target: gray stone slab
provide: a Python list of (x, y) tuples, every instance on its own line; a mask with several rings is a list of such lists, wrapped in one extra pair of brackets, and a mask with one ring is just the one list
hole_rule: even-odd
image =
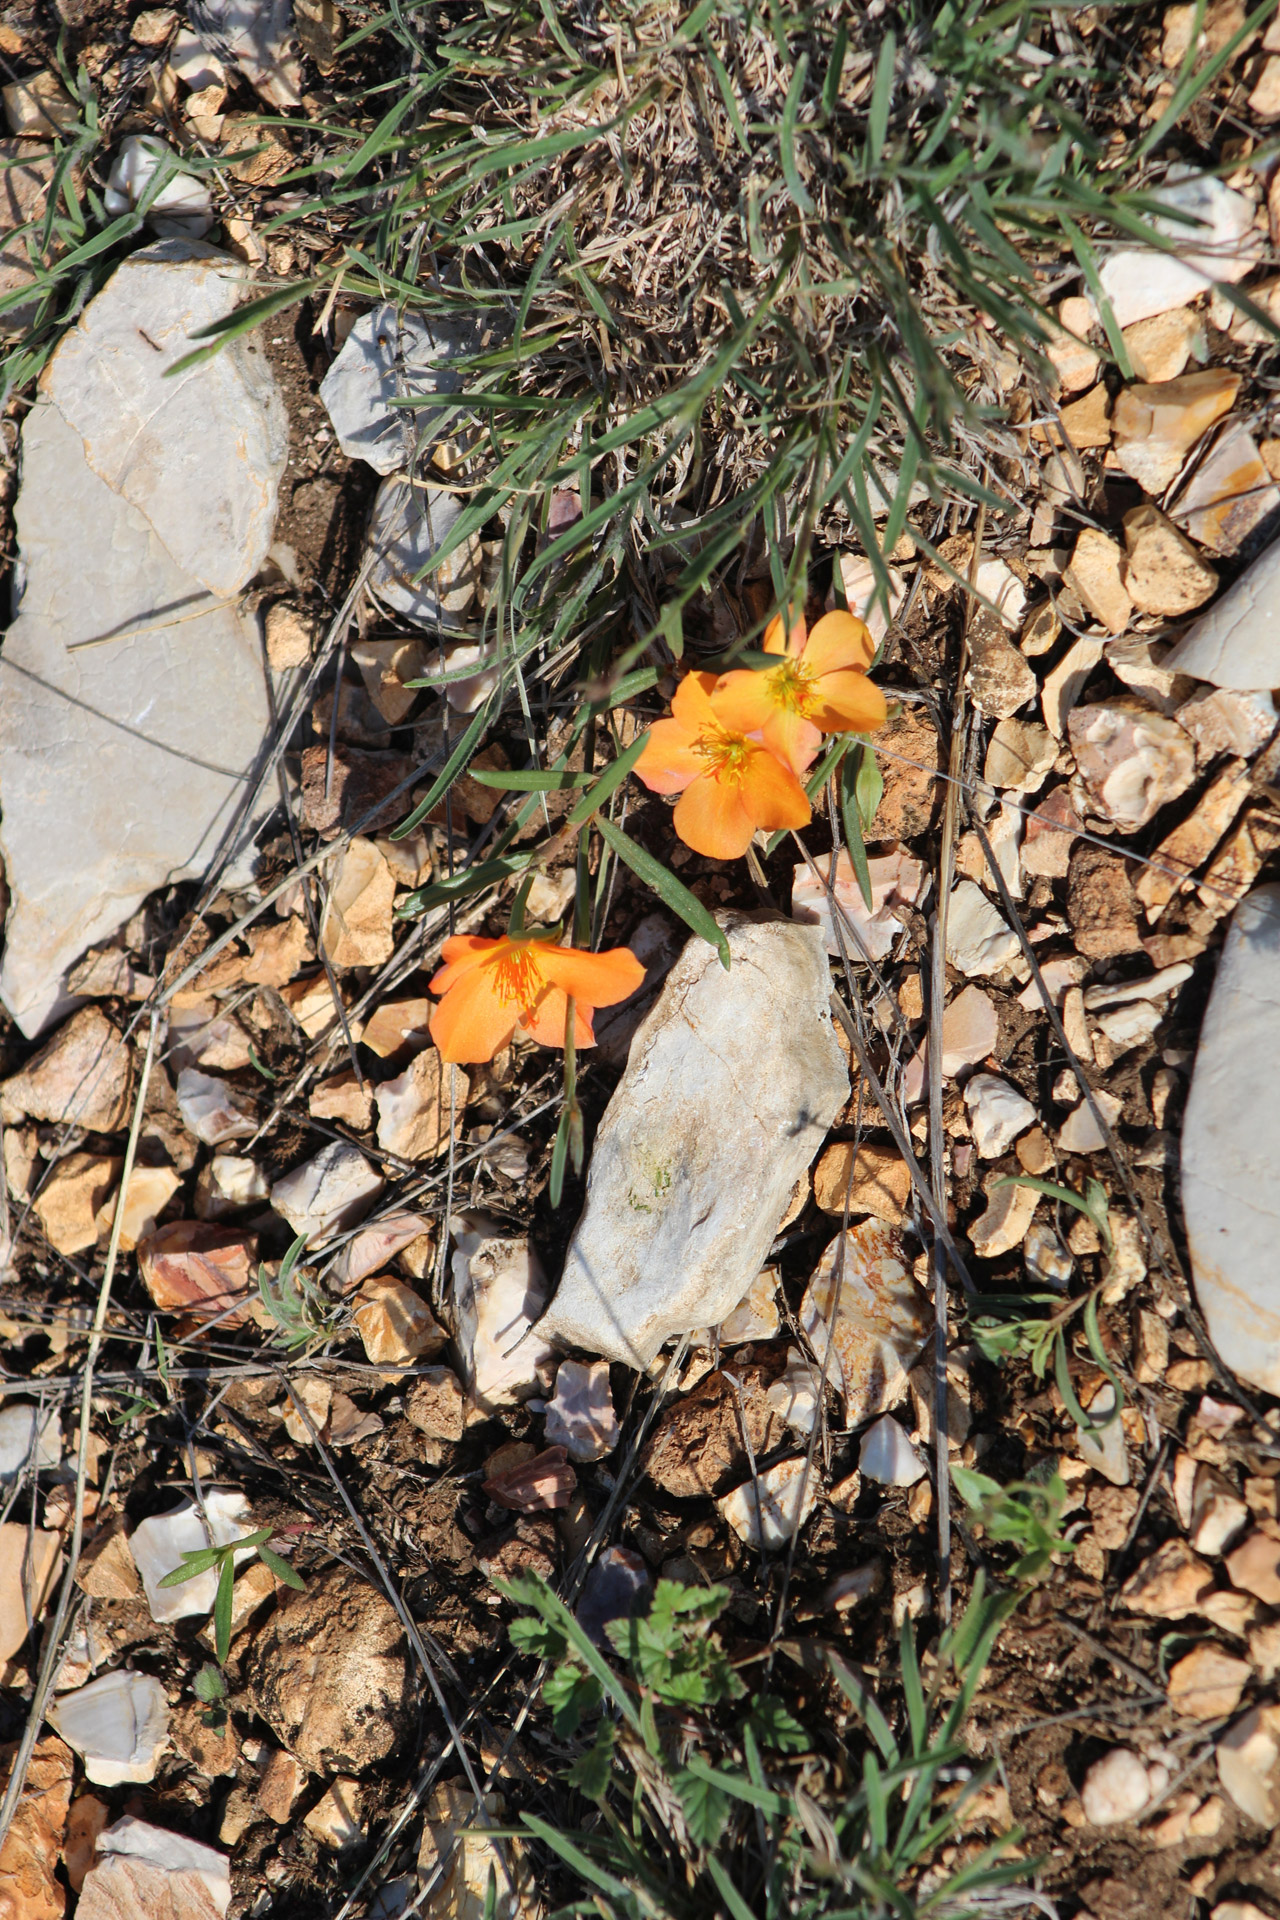
[(1238, 691), (1269, 691), (1280, 687), (1280, 541), (1274, 542), (1168, 653), (1161, 662), (1163, 669)]
[(457, 410), (444, 408), (405, 409), (392, 404), (398, 399), (453, 395), (462, 388), (462, 375), (446, 363), (478, 349), (482, 326), (399, 314), (389, 302), (357, 320), (321, 385), (321, 395), (344, 453), (366, 462), (383, 476), (410, 470), (415, 456), (445, 436), (457, 422)]

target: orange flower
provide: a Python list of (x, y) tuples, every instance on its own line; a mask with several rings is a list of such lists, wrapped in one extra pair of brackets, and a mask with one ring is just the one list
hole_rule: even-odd
[(627, 947), (598, 953), (553, 945), (549, 939), (532, 936), (489, 938), (461, 934), (445, 941), (442, 951), (446, 963), (429, 982), (432, 991), (443, 996), (430, 1021), (431, 1036), (445, 1061), (467, 1064), (488, 1062), (518, 1031), (545, 1046), (565, 1045), (568, 996), (575, 1001), (575, 1046), (595, 1045), (591, 1016), (596, 1007), (613, 1005), (629, 997), (644, 980), (644, 968)]
[(683, 678), (672, 700), (672, 715), (650, 727), (646, 745), (633, 770), (652, 791), (681, 794), (672, 819), (679, 837), (695, 851), (712, 858), (731, 859), (744, 854), (757, 828), (775, 829), (806, 826), (811, 817), (810, 804), (794, 772), (761, 743), (746, 737), (746, 731), (728, 722), (714, 693), (715, 675), (693, 671)]
[(845, 610), (823, 615), (809, 635), (801, 615), (784, 638), (782, 618), (777, 616), (764, 632), (764, 651), (784, 655), (779, 665), (758, 670), (740, 668), (721, 677), (715, 691), (716, 710), (725, 727), (760, 733), (766, 746), (802, 776), (816, 756), (822, 733), (867, 732), (882, 726), (887, 718), (884, 697), (864, 673), (874, 657), (875, 646), (864, 623)]

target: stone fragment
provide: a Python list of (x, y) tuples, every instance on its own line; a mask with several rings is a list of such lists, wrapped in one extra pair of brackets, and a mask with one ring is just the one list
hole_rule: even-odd
[(1103, 703), (1076, 707), (1067, 719), (1068, 735), (1082, 779), (1098, 809), (1126, 834), (1145, 826), (1160, 808), (1181, 795), (1194, 779), (1196, 761), (1193, 743), (1176, 721), (1159, 714), (1133, 696), (1124, 695)]
[(1061, 407), (1058, 425), (1033, 428), (1033, 438), (1053, 446), (1061, 445), (1059, 434), (1063, 435), (1072, 448), (1079, 452), (1108, 446), (1111, 437), (1110, 416), (1110, 398), (1105, 384), (1100, 382), (1081, 398)]
[(318, 832), (323, 840), (333, 839), (340, 831), (357, 829), (370, 836), (395, 826), (409, 808), (408, 794), (391, 799), (413, 771), (413, 760), (402, 754), (366, 751), (340, 741), (335, 744), (331, 763), (328, 743), (305, 748), (301, 758), (300, 816), (302, 824)]
[(872, 909), (867, 907), (848, 852), (842, 849), (837, 858), (833, 908), (828, 886), (830, 854), (816, 858), (812, 868), (804, 861), (793, 868), (792, 917), (799, 925), (820, 925), (826, 952), (837, 957), (843, 952), (855, 964), (868, 958), (879, 961), (889, 953), (894, 940), (903, 930), (903, 923), (891, 911), (896, 904), (915, 905), (924, 881), (924, 866), (900, 848), (890, 854), (867, 861), (872, 893)]
[(118, 997), (139, 1001), (147, 999), (155, 984), (153, 976), (139, 970), (124, 950), (118, 947), (106, 946), (91, 950), (67, 975), (67, 989), (70, 994), (92, 997)]
[(1238, 421), (1228, 423), (1170, 509), (1172, 517), (1196, 543), (1219, 555), (1237, 553), (1256, 528), (1273, 519), (1280, 506), (1280, 489), (1276, 486), (1248, 429)]
[(264, 1203), (270, 1198), (270, 1184), (265, 1173), (255, 1160), (228, 1154), (215, 1154), (198, 1175), (193, 1211), (200, 1221), (216, 1221), (236, 1214), (253, 1205)]
[(309, 664), (316, 635), (314, 622), (298, 608), (287, 602), (277, 602), (268, 607), (265, 616), (265, 633), (268, 662), (273, 672), (281, 673)]
[(859, 1471), (869, 1480), (893, 1486), (912, 1486), (925, 1476), (926, 1470), (925, 1462), (902, 1426), (887, 1413), (867, 1428), (861, 1438), (859, 1454)]
[[(481, 1490), (495, 1505), (508, 1510), (526, 1514), (542, 1511), (567, 1508), (577, 1485), (577, 1473), (567, 1462), (564, 1446), (549, 1447), (538, 1454), (523, 1444), (504, 1448), (485, 1465), (488, 1477), (481, 1482)], [(502, 1468), (495, 1468), (495, 1461), (513, 1455), (521, 1456)]]
[(479, 535), (473, 532), (454, 545), (464, 503), (455, 491), (430, 484), (410, 486), (400, 479), (386, 479), (377, 493), (368, 538), (375, 555), (369, 578), (370, 589), (387, 608), (422, 626), (455, 631), (465, 624), (477, 597), (484, 564)]
[[(1044, 350), (1054, 368), (1065, 392), (1078, 392), (1091, 386), (1096, 377), (1100, 362), (1100, 355), (1082, 336), (1087, 333), (1092, 321), (1092, 311), (1087, 302), (1069, 300), (1061, 303), (1057, 312), (1058, 325), (1052, 332)], [(1078, 316), (1074, 311), (1078, 305), (1083, 310)]]
[(237, 1096), (237, 1089), (221, 1078), (204, 1073), (193, 1067), (184, 1067), (179, 1074), (176, 1089), (177, 1103), (184, 1123), (197, 1140), (206, 1145), (217, 1146), (233, 1139), (251, 1137), (257, 1130), (257, 1116)]
[[(193, 877), (204, 869), (229, 829), (268, 722), (253, 623), (228, 605), (212, 604), (190, 617), (211, 596), (170, 557), (147, 519), (89, 469), (81, 439), (50, 400), (41, 398), (23, 423), (22, 491), (16, 511), (26, 584), (0, 660), (0, 773), (6, 798), (2, 853), (12, 894), (0, 993), (25, 1033), (36, 1034), (65, 1004), (61, 978), (81, 952), (114, 931), (155, 887)], [(78, 648), (76, 642), (118, 633), (109, 646)], [(180, 609), (169, 626), (156, 626), (156, 609)], [(202, 465), (209, 438), (204, 417), (197, 436)], [(103, 375), (84, 369), (86, 392)]]
[(446, 437), (458, 415), (441, 406), (415, 410), (396, 405), (392, 401), (453, 394), (463, 385), (463, 376), (451, 363), (478, 349), (481, 327), (474, 321), (435, 319), (430, 325), (419, 315), (401, 314), (389, 302), (357, 320), (319, 389), (344, 454), (365, 461), (383, 476), (407, 471), (428, 454), (433, 443)]
[(1212, 692), (1199, 692), (1178, 707), (1177, 718), (1196, 743), (1197, 751), (1202, 760), (1209, 761), (1223, 753), (1250, 759), (1275, 735), (1280, 718), (1273, 695), (1268, 692), (1239, 693), (1229, 689), (1219, 689)]
[(591, 1162), (585, 1210), (573, 1234), (557, 1294), (538, 1331), (544, 1338), (644, 1367), (670, 1335), (715, 1323), (737, 1304), (759, 1271), (793, 1190), (848, 1096), (848, 1073), (828, 1014), (829, 970), (817, 930), (743, 914), (723, 916), (733, 967), (726, 973), (709, 944), (691, 940), (633, 1039), (627, 1069), (601, 1121)]
[(372, 841), (357, 837), (334, 857), (320, 932), (321, 945), (334, 967), (378, 967), (388, 960), (394, 950), (392, 919), (396, 884), (387, 863)]
[[(944, 1078), (952, 1077), (965, 1067), (978, 1065), (992, 1053), (997, 1044), (999, 1025), (995, 1006), (983, 989), (971, 985), (958, 993), (944, 1008), (941, 1038), (941, 1065)], [(903, 1100), (910, 1106), (924, 1097), (927, 1087), (927, 1050), (923, 1043), (903, 1073)]]
[(847, 1199), (851, 1217), (870, 1214), (893, 1225), (901, 1225), (911, 1190), (911, 1173), (898, 1148), (865, 1141), (857, 1147), (851, 1142), (835, 1142), (824, 1151), (814, 1171), (814, 1198), (821, 1211), (843, 1216)]
[(971, 1077), (964, 1088), (964, 1101), (979, 1156), (986, 1159), (999, 1157), (1011, 1147), (1016, 1138), (1035, 1122), (1035, 1108), (1002, 1077), (988, 1073), (978, 1073)]
[(1213, 368), (1154, 385), (1136, 384), (1125, 389), (1117, 399), (1114, 413), (1115, 455), (1119, 465), (1153, 495), (1161, 494), (1178, 476), (1192, 448), (1218, 420), (1230, 411), (1240, 387), (1240, 375)]
[(722, 1347), (732, 1347), (750, 1342), (771, 1340), (778, 1333), (780, 1324), (777, 1296), (779, 1277), (777, 1267), (764, 1267), (756, 1278), (745, 1296), (719, 1326), (719, 1339)]
[[(189, 334), (229, 317), (243, 294), (240, 266), (214, 249), (166, 240), (125, 258), (57, 351), (43, 379), (44, 392), (83, 439), (89, 463), (111, 488), (144, 514), (178, 566), (220, 598), (236, 593), (261, 568), (272, 538), (278, 488), (286, 457), (287, 426), (282, 399), (261, 349), (240, 339), (178, 378), (167, 378), (168, 369), (189, 349)], [(146, 318), (146, 338), (140, 334), (138, 315)]]
[(373, 1118), (373, 1087), (369, 1081), (359, 1082), (352, 1069), (348, 1068), (318, 1083), (309, 1097), (308, 1110), (314, 1118), (342, 1121), (356, 1131), (365, 1132), (371, 1127)]
[(1184, 308), (1176, 308), (1124, 328), (1123, 334), (1135, 378), (1141, 382), (1152, 384), (1167, 382), (1181, 375), (1193, 353), (1200, 359), (1205, 351), (1204, 322), (1196, 313)]
[(467, 1783), (457, 1780), (437, 1784), (426, 1804), (426, 1816), (417, 1862), (419, 1882), (430, 1879), (443, 1862), (445, 1869), (430, 1910), (453, 1920), (486, 1920), (489, 1883), (495, 1883), (495, 1920), (535, 1920), (538, 1908), (525, 1855), (519, 1842), (489, 1840), (484, 1828), (500, 1823), (506, 1810), (505, 1800), (498, 1794), (484, 1794), (482, 1814)]
[(1280, 686), (1280, 541), (1275, 541), (1257, 559), (1171, 649), (1164, 662), (1171, 669), (1217, 686), (1245, 692), (1268, 691)]
[(943, 783), (936, 776), (945, 769), (944, 751), (935, 730), (924, 717), (909, 709), (889, 720), (876, 736), (877, 756), (884, 782), (884, 790), (868, 838), (907, 842), (928, 831), (935, 822)]
[(1081, 1802), (1087, 1824), (1097, 1827), (1111, 1826), (1137, 1819), (1157, 1793), (1162, 1792), (1169, 1779), (1168, 1769), (1161, 1763), (1149, 1764), (1128, 1748), (1114, 1748), (1093, 1764), (1086, 1774), (1081, 1791)]
[(202, 0), (200, 36), (213, 43), (222, 59), (235, 65), (270, 108), (285, 110), (302, 106), (302, 75), (293, 45), (294, 9), (289, 0)]
[(362, 1837), (361, 1815), (363, 1792), (357, 1780), (340, 1777), (331, 1783), (314, 1807), (304, 1816), (303, 1825), (325, 1846), (336, 1852), (342, 1851), (357, 1843)]
[(227, 1308), (236, 1308), (219, 1323), (226, 1328), (244, 1323), (246, 1306), (256, 1283), (256, 1240), (252, 1235), (211, 1223), (179, 1220), (160, 1228), (144, 1237), (138, 1247), (138, 1269), (153, 1303), (163, 1311), (196, 1312), (201, 1318), (222, 1315)]
[(1066, 719), (1103, 654), (1104, 642), (1090, 638), (1077, 639), (1059, 663), (1046, 678), (1042, 689), (1041, 700), (1044, 719), (1054, 738), (1060, 740), (1065, 732)]
[(1006, 720), (1034, 699), (1038, 690), (1035, 674), (1021, 652), (1009, 642), (1003, 622), (983, 610), (974, 617), (969, 633), (969, 662), (965, 678), (975, 705), (988, 719)]
[[(129, 1547), (142, 1582), (151, 1616), (159, 1624), (211, 1612), (216, 1595), (218, 1572), (211, 1568), (180, 1584), (166, 1588), (160, 1582), (183, 1563), (183, 1554), (231, 1544), (251, 1529), (250, 1506), (242, 1493), (212, 1489), (204, 1495), (203, 1509), (189, 1501), (170, 1511), (142, 1521), (130, 1537)], [(252, 1557), (252, 1549), (240, 1549), (233, 1555), (237, 1566)]]
[(807, 1436), (812, 1432), (818, 1418), (822, 1397), (822, 1383), (818, 1372), (797, 1347), (789, 1346), (786, 1351), (786, 1364), (783, 1372), (769, 1387), (765, 1396), (766, 1404), (774, 1410), (792, 1431)]
[(1269, 1062), (1279, 1039), (1280, 887), (1257, 889), (1238, 909), (1228, 933), (1201, 1032), (1183, 1129), (1182, 1150), (1183, 1205), (1197, 1298), (1213, 1340), (1228, 1367), (1268, 1393), (1280, 1389), (1280, 1299), (1275, 1282), (1273, 1195), (1276, 1127), (1280, 1126), (1280, 1108)]
[(366, 1021), (360, 1033), (360, 1041), (381, 1059), (391, 1059), (405, 1050), (419, 1051), (430, 1044), (429, 1022), (436, 1003), (424, 996), (383, 1002)]
[[(1082, 1099), (1068, 1116), (1058, 1134), (1058, 1147), (1061, 1154), (1088, 1154), (1102, 1151), (1107, 1144), (1104, 1132), (1100, 1129), (1088, 1102)], [(1118, 1097), (1100, 1089), (1093, 1096), (1093, 1102), (1112, 1128), (1123, 1110), (1123, 1101)]]
[(76, 1912), (78, 1920), (192, 1920), (224, 1920), (231, 1898), (229, 1861), (224, 1854), (180, 1834), (151, 1826), (136, 1817), (126, 1816), (98, 1835), (94, 1864), (87, 1873)]
[(987, 1190), (986, 1210), (966, 1231), (978, 1258), (994, 1259), (1022, 1244), (1040, 1198), (1034, 1190), (1015, 1184), (1010, 1180), (997, 1180)]
[(171, 1736), (174, 1747), (201, 1774), (208, 1780), (235, 1774), (239, 1755), (239, 1747), (234, 1728), (229, 1718), (223, 1718), (218, 1725), (209, 1725), (206, 1709), (198, 1706), (189, 1706), (179, 1711), (171, 1725)]
[(527, 1236), (504, 1238), (482, 1217), (472, 1217), (456, 1224), (453, 1263), (456, 1341), (461, 1372), (473, 1403), (484, 1413), (520, 1402), (550, 1382), (554, 1348), (546, 1333), (546, 1316), (539, 1320), (547, 1295), (546, 1277)]
[(55, 1408), (42, 1409), (32, 1401), (17, 1401), (5, 1405), (0, 1411), (0, 1479), (10, 1479), (31, 1469), (37, 1472), (61, 1465), (62, 1453), (58, 1414)]
[(404, 1160), (419, 1161), (434, 1158), (461, 1131), (471, 1081), (457, 1066), (445, 1066), (434, 1046), (417, 1053), (402, 1074), (377, 1086), (374, 1096), (378, 1114), (377, 1140), (380, 1147)]
[(715, 1503), (723, 1518), (750, 1547), (767, 1552), (780, 1552), (803, 1527), (814, 1507), (819, 1493), (818, 1474), (805, 1458), (783, 1460)]
[(141, 1592), (140, 1580), (121, 1520), (117, 1519), (88, 1541), (82, 1553), (75, 1577), (77, 1585), (91, 1597), (114, 1600), (136, 1598)]
[(1168, 250), (1133, 245), (1116, 250), (1103, 265), (1099, 278), (1121, 329), (1181, 307), (1200, 296), (1213, 281), (1238, 282), (1259, 258), (1260, 240), (1253, 227), (1253, 203), (1217, 178), (1180, 165), (1174, 166), (1152, 196), (1188, 219), (1159, 214), (1150, 220), (1153, 232), (1170, 244)]
[(1077, 948), (1089, 959), (1104, 959), (1141, 950), (1141, 939), (1136, 910), (1137, 904), (1127, 861), (1088, 843), (1073, 850), (1068, 874), (1067, 913)]
[(414, 1721), (414, 1696), (403, 1626), (394, 1610), (378, 1592), (343, 1566), (310, 1580), (306, 1592), (288, 1594), (254, 1641), (248, 1657), (248, 1687), (255, 1708), (281, 1742), (304, 1765), (327, 1776), (343, 1770), (358, 1775), (389, 1757), (407, 1736)]
[(385, 1182), (361, 1152), (347, 1142), (334, 1142), (275, 1182), (271, 1190), (272, 1205), (294, 1229), (295, 1234), (305, 1233), (311, 1240), (321, 1241), (356, 1226), (383, 1190)]
[(1131, 1476), (1127, 1454), (1126, 1436), (1122, 1420), (1117, 1415), (1115, 1391), (1110, 1382), (1105, 1382), (1088, 1401), (1085, 1410), (1096, 1433), (1077, 1427), (1077, 1444), (1082, 1459), (1115, 1487), (1124, 1487), (1130, 1483)]
[(1156, 508), (1148, 504), (1131, 510), (1123, 519), (1127, 556), (1122, 569), (1124, 586), (1134, 606), (1141, 612), (1172, 616), (1188, 613), (1212, 597), (1219, 581), (1215, 570), (1201, 558), (1197, 548)]
[[(1194, 1487), (1190, 1537), (1194, 1550), (1210, 1558), (1218, 1557), (1248, 1522), (1249, 1509), (1220, 1471), (1203, 1461), (1197, 1465)], [(1248, 1582), (1234, 1582), (1247, 1588)]]
[(1121, 1590), (1121, 1599), (1128, 1610), (1159, 1619), (1175, 1619), (1200, 1610), (1201, 1603), (1213, 1589), (1212, 1569), (1182, 1541), (1175, 1539), (1169, 1541), (1139, 1565)]
[(436, 1322), (427, 1305), (414, 1290), (399, 1280), (387, 1276), (363, 1281), (352, 1315), (368, 1360), (375, 1365), (408, 1364), (422, 1357), (432, 1358), (442, 1351), (449, 1337)]
[(1124, 581), (1123, 551), (1117, 542), (1097, 528), (1085, 527), (1079, 533), (1070, 563), (1063, 573), (1063, 583), (1073, 591), (1091, 615), (1112, 633), (1119, 634), (1126, 630), (1132, 613), (1132, 602)]
[(119, 1246), (122, 1252), (133, 1252), (141, 1238), (154, 1232), (158, 1216), (181, 1186), (181, 1176), (171, 1167), (134, 1165), (122, 1198), (109, 1203), (98, 1223), (99, 1237), (109, 1237), (117, 1208), (122, 1212)]
[(100, 1235), (100, 1214), (115, 1190), (123, 1163), (120, 1157), (75, 1151), (59, 1161), (32, 1201), (32, 1208), (50, 1244), (59, 1252), (71, 1256), (95, 1245)]
[[(184, 244), (202, 241), (212, 227), (212, 204), (208, 186), (202, 179), (179, 169), (177, 155), (167, 142), (151, 134), (133, 134), (122, 141), (111, 166), (103, 196), (103, 205), (109, 214), (120, 215), (140, 212), (148, 225), (159, 238)], [(112, 471), (101, 469), (104, 478), (112, 480)], [(174, 556), (188, 563), (189, 553)]]
[(946, 939), (948, 960), (962, 972), (971, 976), (995, 973), (1020, 952), (1017, 936), (974, 881), (959, 880), (952, 891), (948, 905)]
[(285, 1825), (291, 1819), (295, 1805), (306, 1784), (307, 1772), (292, 1754), (278, 1747), (272, 1753), (259, 1781), (256, 1797), (259, 1810), (276, 1825)]
[(1274, 1828), (1280, 1809), (1277, 1768), (1280, 1758), (1280, 1708), (1273, 1706), (1254, 1707), (1225, 1732), (1217, 1744), (1216, 1759), (1220, 1783), (1237, 1809), (1268, 1831)]
[(61, 1538), (57, 1532), (28, 1529), (25, 1523), (7, 1521), (0, 1523), (0, 1670), (21, 1650), (33, 1625), (41, 1620), (62, 1572)]
[(679, 1500), (724, 1494), (750, 1467), (750, 1459), (742, 1438), (743, 1430), (757, 1461), (786, 1440), (786, 1424), (782, 1410), (768, 1398), (774, 1372), (767, 1366), (738, 1364), (709, 1374), (661, 1415), (643, 1456), (644, 1469), (658, 1487)]
[(843, 1395), (847, 1426), (857, 1426), (894, 1406), (905, 1390), (908, 1372), (926, 1338), (930, 1322), (927, 1299), (910, 1274), (900, 1238), (888, 1225), (869, 1219), (830, 1242), (806, 1288), (800, 1308), (800, 1320), (816, 1360), (831, 1385)]
[(583, 1363), (564, 1359), (557, 1370), (554, 1396), (547, 1404), (545, 1433), (548, 1446), (562, 1445), (574, 1462), (593, 1462), (605, 1457), (617, 1445), (620, 1431), (611, 1396), (607, 1362)]
[(1054, 764), (1056, 749), (1052, 735), (1039, 723), (1007, 718), (1000, 721), (993, 730), (984, 765), (984, 779), (993, 787), (1019, 796), (1037, 791)]
[(47, 68), (20, 81), (13, 81), (0, 90), (10, 131), (17, 136), (29, 138), (50, 138), (56, 136), (60, 129), (74, 125), (79, 110), (53, 71)]
[(23, 1068), (4, 1082), (0, 1091), (0, 1114), (7, 1125), (24, 1117), (61, 1124), (71, 1124), (92, 1132), (112, 1132), (125, 1125), (129, 1116), (131, 1073), (128, 1049), (110, 1020), (97, 1008), (87, 1007), (74, 1014)]
[(1226, 1556), (1226, 1569), (1231, 1582), (1238, 1590), (1249, 1593), (1267, 1605), (1276, 1605), (1280, 1600), (1280, 1541), (1269, 1532), (1261, 1529), (1250, 1534), (1232, 1553)]
[(87, 1778), (95, 1784), (109, 1787), (128, 1782), (147, 1782), (154, 1778), (162, 1754), (169, 1743), (169, 1714), (164, 1689), (153, 1676), (121, 1668), (70, 1693), (61, 1694), (47, 1710), (47, 1718), (70, 1747), (81, 1756)]
[(454, 1442), (462, 1439), (466, 1424), (467, 1402), (461, 1382), (448, 1367), (427, 1367), (416, 1379), (405, 1408), (406, 1418), (430, 1440)]
[(1155, 920), (1179, 888), (1179, 873), (1190, 875), (1206, 861), (1252, 793), (1248, 764), (1235, 759), (1221, 769), (1203, 792), (1189, 816), (1168, 834), (1151, 855), (1152, 865), (1143, 868), (1133, 887), (1150, 920)]
[[(427, 1216), (407, 1209), (400, 1209), (379, 1216), (353, 1236), (345, 1245), (331, 1269), (332, 1283), (345, 1292), (370, 1275), (378, 1273), (397, 1255), (404, 1255), (416, 1242), (427, 1241), (434, 1250), (434, 1237), (430, 1231), (431, 1223)], [(404, 1268), (413, 1278), (424, 1278), (427, 1270), (425, 1260)]]
[[(36, 1743), (30, 1757), (24, 1787), (0, 1851), (0, 1911), (7, 1920), (63, 1920), (66, 1905), (65, 1892), (54, 1874), (67, 1826), (74, 1767), (72, 1754), (64, 1743), (53, 1736), (45, 1736)], [(0, 1749), (0, 1779), (6, 1786), (15, 1750), (11, 1745)]]

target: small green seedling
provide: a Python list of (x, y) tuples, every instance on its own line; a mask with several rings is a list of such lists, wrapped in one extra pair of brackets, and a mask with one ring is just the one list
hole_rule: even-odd
[(258, 1285), (261, 1301), (279, 1329), (278, 1342), (292, 1351), (300, 1350), (331, 1331), (337, 1315), (320, 1293), (297, 1268), (309, 1236), (304, 1233), (297, 1237), (286, 1253), (275, 1281), (270, 1281), (265, 1264), (259, 1264)]
[(284, 1558), (265, 1544), (272, 1536), (274, 1529), (267, 1527), (222, 1545), (182, 1552), (182, 1564), (165, 1575), (158, 1584), (164, 1588), (175, 1587), (216, 1568), (218, 1577), (213, 1616), (216, 1658), (220, 1667), (225, 1665), (229, 1653), (232, 1625), (232, 1607), (236, 1552), (252, 1548), (275, 1577), (295, 1590), (305, 1591), (305, 1581)]
[(1029, 1583), (1040, 1579), (1049, 1567), (1053, 1553), (1074, 1551), (1073, 1544), (1058, 1531), (1067, 1486), (1056, 1472), (1043, 1481), (1020, 1481), (1002, 1485), (987, 1475), (956, 1465), (950, 1471), (957, 1490), (990, 1539), (1016, 1545), (1021, 1551), (1009, 1574), (1014, 1581)]
[(193, 1685), (196, 1696), (204, 1705), (206, 1710), (201, 1716), (202, 1723), (207, 1727), (216, 1730), (225, 1724), (227, 1717), (226, 1707), (227, 1689), (225, 1678), (219, 1668), (211, 1663), (205, 1663), (196, 1676)]

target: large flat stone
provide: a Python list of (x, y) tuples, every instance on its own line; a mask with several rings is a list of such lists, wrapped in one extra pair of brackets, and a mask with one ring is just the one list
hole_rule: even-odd
[(830, 984), (820, 929), (743, 914), (722, 915), (733, 966), (725, 972), (714, 949), (699, 939), (689, 941), (632, 1042), (628, 1066), (601, 1122), (591, 1162), (586, 1205), (570, 1244), (559, 1289), (537, 1331), (554, 1341), (644, 1368), (671, 1335), (721, 1322), (743, 1297), (759, 1272), (793, 1190), (848, 1095), (848, 1072), (827, 1012)]
[(1182, 1197), (1196, 1293), (1211, 1336), (1228, 1367), (1265, 1392), (1280, 1392), (1280, 1268), (1275, 1257), (1280, 1225), (1280, 1085), (1274, 1066), (1280, 1049), (1280, 884), (1257, 888), (1237, 910), (1227, 936), (1199, 1042), (1182, 1139)]
[(191, 334), (229, 315), (244, 295), (244, 270), (236, 260), (201, 243), (170, 238), (126, 257), (65, 339), (42, 377), (43, 390), (82, 437), (90, 465), (108, 484), (144, 514), (177, 565), (217, 597), (235, 594), (260, 570), (272, 540), (278, 492), (287, 452), (287, 415), (263, 348), (250, 335), (236, 340), (211, 359), (172, 377), (168, 370), (193, 348)]
[(1280, 540), (1272, 544), (1167, 654), (1161, 664), (1164, 669), (1238, 691), (1269, 691), (1280, 686)]
[[(157, 886), (202, 874), (231, 830), (269, 723), (259, 646), (251, 623), (227, 606), (200, 613), (208, 598), (201, 586), (178, 566), (143, 513), (120, 498), (88, 465), (80, 437), (48, 400), (39, 401), (23, 429), (23, 483), (16, 510), (23, 583), (19, 614), (0, 652), (0, 844), (11, 894), (0, 996), (27, 1036), (34, 1036), (70, 1003), (62, 985), (65, 971), (89, 946), (113, 933)], [(76, 644), (114, 634), (131, 635), (83, 648)]]

